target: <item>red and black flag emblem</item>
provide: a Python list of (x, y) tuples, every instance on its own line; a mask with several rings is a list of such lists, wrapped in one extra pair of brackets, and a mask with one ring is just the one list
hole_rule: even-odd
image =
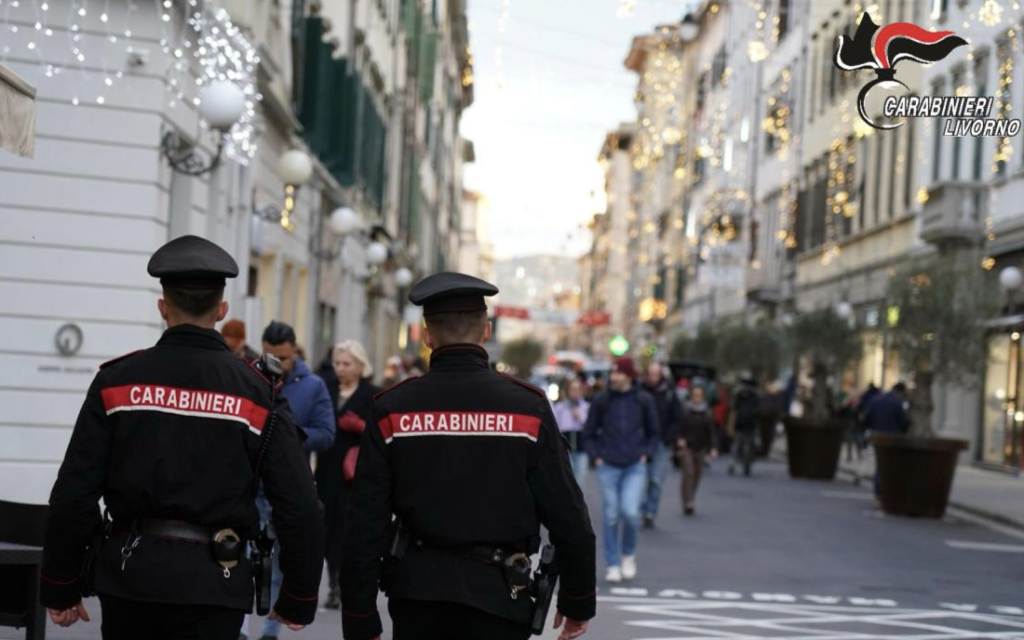
[(835, 64), (846, 71), (867, 68), (878, 70), (892, 69), (900, 60), (909, 59), (926, 65), (943, 59), (956, 48), (968, 44), (966, 40), (951, 31), (929, 31), (911, 23), (893, 23), (880, 28), (872, 20), (869, 14), (865, 12), (853, 39), (840, 35), (835, 55)]

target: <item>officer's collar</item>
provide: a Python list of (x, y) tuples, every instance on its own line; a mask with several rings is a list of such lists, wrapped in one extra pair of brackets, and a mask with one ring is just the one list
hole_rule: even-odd
[(430, 357), (430, 366), (431, 370), (443, 369), (451, 366), (458, 367), (462, 366), (481, 367), (488, 368), (488, 353), (484, 348), (476, 344), (462, 343), (442, 346), (432, 351)]
[(229, 349), (223, 337), (218, 331), (189, 324), (179, 324), (166, 330), (158, 342), (159, 345), (185, 345), (213, 349)]

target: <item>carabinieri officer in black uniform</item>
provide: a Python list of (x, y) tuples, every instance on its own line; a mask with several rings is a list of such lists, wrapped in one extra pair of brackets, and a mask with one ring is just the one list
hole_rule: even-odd
[[(95, 585), (103, 613), (102, 634), (105, 639), (179, 638), (236, 640), (245, 612), (251, 611), (254, 595), (252, 572), (242, 550), (259, 532), (254, 471), (262, 442), (266, 444), (259, 471), (274, 511), (284, 582), (273, 613), (295, 630), (314, 621), (322, 565), (325, 533), (312, 477), (292, 415), (268, 378), (232, 353), (214, 326), (229, 310), (223, 298), (225, 279), (239, 274), (235, 261), (221, 247), (199, 237), (185, 236), (167, 243), (152, 256), (147, 270), (164, 286), (158, 310), (169, 327), (155, 346), (103, 364), (89, 389), (51, 495), (42, 571), (41, 600), (56, 623), (64, 627), (89, 618), (80, 595), (91, 590), (83, 564), (89, 545), (95, 545)], [(97, 503), (102, 496), (111, 520), (105, 523)]]
[(529, 555), (538, 551), (540, 524), (548, 529), (561, 577), (555, 626), (565, 623), (560, 639), (582, 636), (595, 612), (595, 536), (547, 398), (536, 387), (491, 371), (483, 346), (491, 334), (484, 298), (499, 292), (495, 286), (464, 274), (442, 273), (423, 279), (411, 290), (410, 301), (424, 307), (426, 344), (433, 349), (428, 375), (401, 383), (376, 395), (361, 444), (342, 555), (342, 619), (345, 640), (377, 639), (383, 631), (376, 603), (379, 586), (387, 593), (395, 640), (523, 640), (529, 636), (534, 604), (522, 582), (524, 566), (528, 576)]

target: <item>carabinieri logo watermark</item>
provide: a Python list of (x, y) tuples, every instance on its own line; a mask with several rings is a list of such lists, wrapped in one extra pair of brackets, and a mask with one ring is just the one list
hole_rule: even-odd
[[(896, 95), (910, 91), (906, 85), (896, 78), (896, 63), (906, 59), (926, 65), (942, 60), (954, 50), (969, 43), (952, 31), (930, 31), (910, 23), (893, 23), (880, 27), (874, 23), (869, 14), (865, 11), (853, 39), (840, 35), (834, 57), (834, 64), (841, 69), (849, 71), (867, 68), (875, 70), (876, 78), (866, 84), (858, 94), (858, 112), (863, 121), (876, 129), (891, 130), (900, 127), (910, 117), (944, 118), (943, 136), (1005, 137), (1017, 135), (1022, 127), (1020, 119), (991, 118), (996, 98), (989, 96), (928, 96)], [(879, 113), (884, 120), (877, 119)]]

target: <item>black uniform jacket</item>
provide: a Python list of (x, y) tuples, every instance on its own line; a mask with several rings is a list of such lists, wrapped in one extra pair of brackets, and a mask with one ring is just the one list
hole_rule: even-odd
[[(97, 501), (102, 497), (115, 525), (101, 548), (95, 587), (99, 593), (131, 600), (160, 603), (211, 605), (251, 611), (253, 596), (250, 565), (244, 560), (226, 577), (207, 544), (143, 535), (122, 568), (122, 550), (134, 519), (174, 520), (217, 529), (232, 527), (241, 537), (251, 539), (259, 533), (253, 468), (271, 408), (272, 390), (269, 381), (229, 350), (219, 332), (190, 325), (169, 328), (155, 346), (104, 364), (88, 391), (50, 498), (50, 511), (44, 552), (41, 600), (45, 606), (64, 609), (80, 601), (80, 575), (86, 546), (102, 520)], [(286, 401), (278, 395), (275, 425), (260, 472), (267, 496), (273, 506), (274, 525), (282, 548), (280, 563), (285, 579), (275, 608), (285, 619), (307, 624), (314, 619), (323, 557), (324, 529), (312, 476)]]
[[(375, 601), (382, 576), (389, 597), (462, 603), (510, 620), (528, 622), (531, 611), (529, 597), (511, 598), (499, 567), (463, 551), (476, 545), (525, 550), (537, 543), (540, 525), (547, 527), (561, 572), (558, 609), (570, 618), (584, 620), (595, 616), (595, 538), (583, 497), (572, 475), (568, 456), (546, 397), (535, 387), (490, 371), (486, 351), (477, 345), (450, 345), (433, 351), (430, 372), (377, 394), (362, 442), (347, 520), (341, 572), (344, 638), (362, 640), (382, 633)], [(413, 545), (400, 561), (381, 563), (388, 550), (392, 513), (400, 517), (423, 546)]]

